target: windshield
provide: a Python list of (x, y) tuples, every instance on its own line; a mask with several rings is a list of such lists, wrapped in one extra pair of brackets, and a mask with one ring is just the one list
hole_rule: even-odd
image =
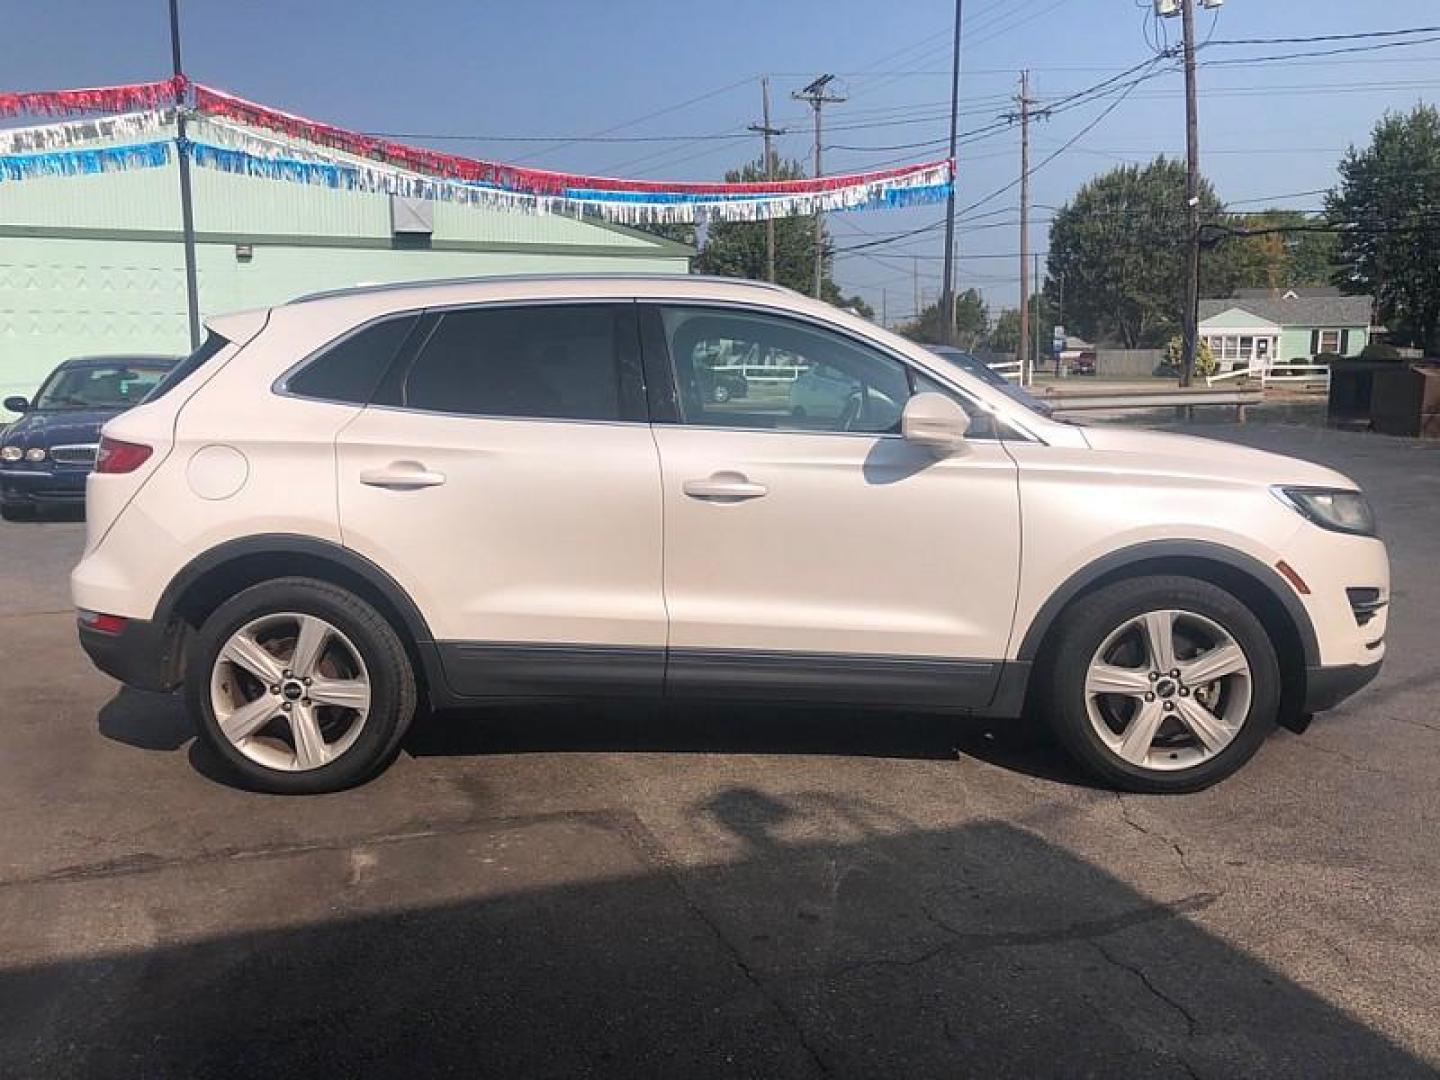
[(976, 357), (959, 349), (945, 346), (927, 346), (931, 352), (969, 374), (994, 387), (1031, 410), (1047, 417), (1053, 412), (1052, 407), (1023, 388), (1005, 378)]
[(38, 392), (33, 407), (38, 410), (125, 409), (140, 402), (169, 370), (165, 366), (117, 363), (112, 365), (88, 365), (62, 368), (53, 373)]

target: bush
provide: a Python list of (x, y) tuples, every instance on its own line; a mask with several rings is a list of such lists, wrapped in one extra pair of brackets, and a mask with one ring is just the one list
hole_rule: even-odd
[(1373, 342), (1367, 344), (1360, 354), (1360, 359), (1383, 361), (1397, 361), (1401, 359), (1401, 355), (1399, 349), (1391, 344), (1379, 342)]
[(1298, 363), (1306, 364), (1306, 363), (1322, 365), (1328, 365), (1346, 358), (1337, 353), (1331, 352), (1322, 352), (1315, 355), (1312, 360), (1299, 360)]
[[(1183, 352), (1183, 343), (1179, 335), (1171, 338), (1166, 347), (1164, 359), (1156, 369), (1156, 373), (1173, 374), (1179, 374)], [(1204, 377), (1216, 374), (1218, 370), (1218, 363), (1208, 342), (1201, 339), (1197, 344), (1195, 359), (1195, 375)]]

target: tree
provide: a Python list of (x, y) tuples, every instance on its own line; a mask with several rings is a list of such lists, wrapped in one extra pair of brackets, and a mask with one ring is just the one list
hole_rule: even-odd
[(1001, 311), (990, 332), (988, 343), (990, 349), (995, 352), (1005, 354), (1012, 354), (1018, 349), (1020, 333), (1019, 308), (1006, 308)]
[[(988, 308), (978, 290), (972, 288), (956, 295), (956, 346), (971, 352), (984, 341), (988, 330), (989, 317)], [(898, 327), (901, 334), (915, 341), (926, 343), (943, 343), (943, 312), (942, 303), (938, 300), (922, 310), (919, 317)]]
[[(1124, 166), (1090, 180), (1055, 216), (1050, 231), (1047, 294), (1055, 302), (1063, 279), (1066, 324), (1091, 340), (1112, 339), (1131, 347), (1164, 341), (1179, 325), (1186, 269), (1186, 172), (1184, 164), (1161, 156), (1147, 166)], [(1228, 295), (1235, 278), (1232, 258), (1223, 244), (1202, 261), (1202, 295)], [(1208, 182), (1201, 180), (1200, 205), (1202, 216), (1219, 217), (1223, 208)]]
[(1281, 290), (1289, 287), (1328, 285), (1335, 273), (1336, 238), (1333, 233), (1312, 230), (1326, 226), (1325, 220), (1296, 210), (1268, 209), (1233, 217), (1229, 223), (1235, 227), (1260, 230), (1261, 235), (1223, 240), (1223, 245), (1234, 250), (1228, 253), (1233, 262), (1235, 287), (1266, 288)]
[[(695, 272), (765, 281), (767, 272), (766, 228), (763, 222), (716, 222), (708, 227), (703, 247), (694, 263)], [(779, 217), (775, 221), (777, 283), (810, 295), (814, 287), (814, 216)], [(844, 301), (832, 278), (833, 246), (827, 232), (823, 236), (823, 258), (822, 299), (850, 307), (856, 298)], [(763, 158), (726, 173), (726, 182), (758, 182), (767, 179)], [(774, 163), (774, 178), (778, 180), (804, 179), (807, 174), (799, 161), (777, 159)]]
[(1440, 170), (1440, 111), (1422, 104), (1407, 115), (1388, 113), (1375, 126), (1369, 148), (1359, 152), (1352, 147), (1340, 164), (1341, 186), (1326, 199), (1327, 213), (1339, 230), (1337, 284), (1350, 293), (1368, 293), (1377, 297), (1380, 321), (1390, 330), (1392, 340), (1430, 350), (1440, 347)]

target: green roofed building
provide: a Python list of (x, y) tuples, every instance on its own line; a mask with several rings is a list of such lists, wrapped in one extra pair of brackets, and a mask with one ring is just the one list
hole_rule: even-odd
[[(286, 301), (297, 295), (356, 284), (521, 272), (627, 271), (686, 274), (692, 248), (632, 229), (559, 215), (526, 214), (325, 188), (199, 169), (192, 171), (201, 316)], [(177, 166), (83, 176), (0, 181), (0, 395), (31, 395), (53, 366), (70, 356), (107, 353), (184, 354), (189, 347)]]

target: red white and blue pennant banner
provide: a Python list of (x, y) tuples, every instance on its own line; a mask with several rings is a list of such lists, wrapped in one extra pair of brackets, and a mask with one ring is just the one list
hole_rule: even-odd
[(119, 110), (149, 104), (149, 111), (0, 131), (0, 180), (164, 165), (170, 158), (161, 141), (99, 148), (86, 144), (155, 135), (174, 120), (175, 109), (183, 109), (197, 121), (192, 139), (182, 144), (197, 166), (238, 174), (350, 190), (382, 192), (530, 212), (595, 214), (609, 220), (631, 223), (764, 219), (825, 211), (895, 207), (943, 200), (951, 188), (950, 161), (801, 180), (749, 183), (674, 182), (624, 179), (526, 168), (419, 148), (320, 123), (177, 78), (166, 82), (72, 91), (0, 95), (0, 115), (66, 115)]

